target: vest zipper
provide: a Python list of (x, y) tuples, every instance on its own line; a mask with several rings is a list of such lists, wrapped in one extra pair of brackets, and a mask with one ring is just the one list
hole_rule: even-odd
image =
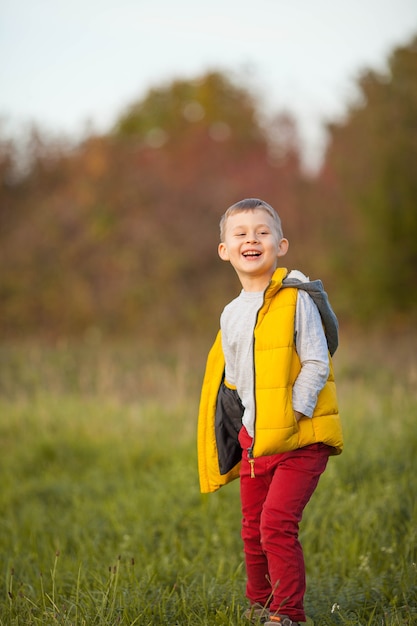
[(256, 428), (256, 415), (257, 411), (256, 402), (256, 380), (255, 357), (255, 331), (257, 324), (260, 310), (264, 307), (265, 303), (265, 295), (267, 287), (264, 292), (263, 301), (256, 315), (254, 327), (253, 332), (252, 355), (253, 379), (253, 387), (254, 409), (254, 420), (253, 424), (254, 430), (254, 434), (251, 446), (247, 450), (248, 461), (250, 465), (250, 477), (255, 479), (255, 459), (253, 456), (253, 451), (255, 440)]
[(249, 454), (251, 449), (249, 447), (248, 452), (248, 461), (250, 465), (250, 476), (251, 478), (255, 478), (255, 460), (253, 457), (249, 457)]
[(250, 465), (250, 477), (255, 479), (255, 460), (253, 456), (253, 451), (255, 439), (256, 411), (256, 388), (255, 375), (256, 377), (255, 368), (255, 328), (257, 323), (259, 311), (258, 312), (255, 321), (254, 329), (253, 334), (252, 357), (253, 377), (253, 382), (254, 414), (254, 419), (253, 424), (254, 434), (252, 440), (251, 446), (247, 449), (247, 453), (248, 461)]

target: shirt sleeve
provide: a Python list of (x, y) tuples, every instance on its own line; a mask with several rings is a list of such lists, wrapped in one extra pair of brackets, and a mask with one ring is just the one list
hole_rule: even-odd
[(304, 291), (298, 290), (295, 320), (295, 337), (296, 349), (301, 362), (301, 370), (293, 386), (293, 409), (307, 416), (312, 417), (317, 401), (318, 394), (324, 386), (329, 375), (329, 366), (328, 347), (319, 311), (310, 296)]

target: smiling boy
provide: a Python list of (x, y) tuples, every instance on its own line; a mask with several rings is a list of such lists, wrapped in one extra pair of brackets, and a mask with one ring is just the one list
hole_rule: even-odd
[(320, 281), (310, 281), (300, 272), (278, 267), (279, 261), (287, 252), (290, 243), (283, 236), (280, 218), (269, 204), (256, 198), (249, 198), (232, 205), (221, 218), (218, 253), (221, 259), (231, 263), (242, 285), (242, 292), (224, 308), (220, 321), (220, 331), (208, 358), (200, 403), (198, 441), (200, 483), (202, 492), (211, 492), (239, 476), (242, 511), (242, 530), (247, 578), (246, 594), (251, 605), (244, 615), (251, 621), (261, 620), (268, 626), (278, 623), (293, 626), (304, 620), (305, 569), (302, 548), (298, 539), (298, 528), (304, 509), (316, 487), (330, 455), (339, 454), (343, 447), (331, 358), (337, 346), (337, 322)]
[(234, 268), (245, 292), (262, 292), (270, 282), (273, 272), (276, 268), (278, 259), (286, 254), (289, 246), (288, 240), (282, 237), (280, 222), (263, 209), (257, 208), (252, 211), (238, 212), (230, 212), (221, 225), (221, 241), (218, 248), (219, 255), (222, 260), (230, 262)]

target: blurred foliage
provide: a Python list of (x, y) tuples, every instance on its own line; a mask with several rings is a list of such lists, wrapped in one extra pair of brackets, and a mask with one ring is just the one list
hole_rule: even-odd
[(376, 314), (397, 312), (409, 313), (416, 310), (417, 300), (414, 287), (417, 281), (417, 36), (409, 45), (395, 49), (389, 58), (387, 72), (364, 71), (359, 78), (357, 99), (349, 106), (344, 121), (329, 125), (330, 139), (325, 165), (325, 176), (333, 179), (334, 203), (344, 208), (346, 220), (340, 220), (340, 232), (350, 235), (339, 237), (343, 252), (340, 259), (348, 275), (352, 277), (355, 288), (347, 290), (346, 294), (356, 303), (358, 315), (365, 319), (373, 318)]
[(168, 143), (176, 150), (179, 141), (183, 142), (187, 136), (207, 135), (217, 142), (225, 141), (233, 136), (232, 147), (242, 149), (245, 145), (251, 149), (257, 142), (264, 143), (264, 138), (257, 122), (257, 103), (248, 91), (234, 84), (225, 75), (212, 72), (195, 81), (177, 80), (165, 87), (151, 89), (143, 101), (136, 103), (129, 107), (116, 124), (114, 130), (117, 135), (123, 137), (140, 137), (151, 146), (160, 147)]
[[(248, 195), (267, 196), (292, 221), (293, 187), (300, 175), (298, 156), (283, 143), (279, 159), (271, 155), (270, 145), (256, 118), (256, 110), (249, 95), (221, 75), (208, 74), (195, 83), (175, 82), (158, 91), (154, 91), (122, 117), (108, 136), (92, 136), (74, 149), (54, 144), (49, 151), (47, 143), (34, 130), (26, 151), (27, 170), (21, 176), (12, 175), (13, 146), (3, 145), (1, 192), (1, 264), (0, 294), (2, 301), (0, 319), (2, 331), (12, 333), (44, 331), (56, 334), (79, 333), (93, 326), (115, 334), (136, 331), (162, 338), (181, 331), (214, 332), (220, 308), (238, 284), (229, 268), (223, 268), (217, 256), (218, 221), (226, 205)], [(181, 114), (189, 106), (200, 115)], [(157, 131), (168, 140), (156, 142)], [(229, 95), (233, 100), (234, 116), (230, 112)], [(195, 99), (200, 93), (205, 96), (200, 103)]]
[(348, 109), (345, 120), (329, 126), (329, 145), (322, 171), (314, 176), (303, 171), (296, 123), (291, 114), (281, 111), (269, 120), (261, 119), (260, 104), (250, 92), (223, 74), (211, 72), (191, 81), (178, 80), (150, 91), (144, 99), (128, 107), (107, 135), (91, 135), (75, 147), (42, 135), (34, 128), (23, 149), (17, 141), (0, 139), (0, 324), (2, 336), (41, 333), (53, 336), (81, 334), (93, 328), (112, 334), (132, 333), (164, 341), (181, 332), (211, 337), (217, 329), (220, 310), (240, 289), (233, 270), (217, 258), (218, 220), (228, 205), (246, 196), (262, 197), (279, 210), (291, 247), (285, 263), (324, 280), (338, 314), (356, 321), (406, 311), (408, 316), (416, 310), (412, 285), (417, 273), (416, 243), (417, 157), (417, 57), (415, 40), (410, 46), (393, 51), (386, 76), (366, 71), (357, 82), (361, 98)]

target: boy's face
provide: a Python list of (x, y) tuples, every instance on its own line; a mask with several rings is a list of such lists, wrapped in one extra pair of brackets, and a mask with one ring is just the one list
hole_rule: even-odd
[(280, 239), (276, 231), (275, 223), (270, 215), (262, 208), (235, 213), (228, 217), (225, 227), (224, 241), (219, 244), (218, 252), (221, 259), (230, 262), (236, 271), (245, 291), (263, 291), (269, 283), (278, 263), (278, 258), (285, 255), (288, 249), (288, 241), (284, 238)]

